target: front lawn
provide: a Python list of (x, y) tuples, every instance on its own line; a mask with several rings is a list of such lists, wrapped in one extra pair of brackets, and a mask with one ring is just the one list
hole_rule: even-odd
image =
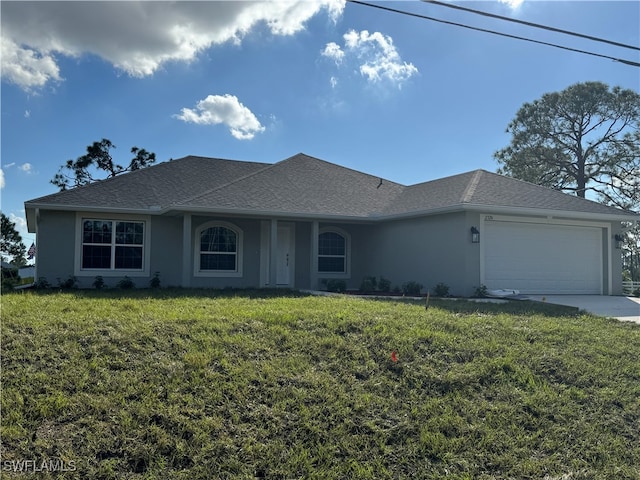
[(340, 297), (310, 297), (289, 292), (282, 295), (175, 290), (139, 291), (128, 292), (10, 293), (2, 296), (1, 476), (5, 478), (118, 479), (439, 479), (640, 479), (640, 325), (581, 315), (570, 309), (524, 302), (497, 305), (432, 300), (428, 310), (423, 304)]

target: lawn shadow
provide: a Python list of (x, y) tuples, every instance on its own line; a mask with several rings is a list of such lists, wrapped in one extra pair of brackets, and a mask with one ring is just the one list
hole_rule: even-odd
[(83, 298), (141, 299), (146, 298), (168, 299), (181, 298), (231, 298), (236, 297), (262, 299), (287, 297), (292, 298), (309, 296), (312, 295), (298, 290), (283, 288), (225, 288), (221, 289), (207, 288), (185, 288), (179, 287), (157, 288), (133, 288), (129, 289), (113, 288), (89, 289), (73, 288), (67, 289), (55, 288), (33, 288), (16, 291), (16, 293), (28, 292), (37, 295), (56, 295), (60, 293), (70, 293)]
[(488, 314), (535, 315), (540, 315), (550, 317), (577, 317), (582, 312), (576, 307), (566, 306), (528, 300), (516, 300), (477, 298), (435, 298), (431, 297), (427, 303), (427, 298), (421, 299), (404, 299), (401, 297), (397, 299), (390, 298), (378, 300), (385, 301), (401, 301), (418, 305), (422, 305), (426, 308), (438, 308), (452, 313), (463, 314)]
[[(236, 297), (252, 299), (287, 298), (300, 298), (318, 295), (314, 292), (283, 288), (225, 288), (221, 289), (169, 287), (170, 288), (139, 288), (125, 289), (113, 288), (91, 289), (62, 289), (58, 288), (36, 289), (25, 289), (17, 292), (27, 292), (38, 295), (55, 295), (61, 293), (71, 293), (77, 296), (85, 298), (136, 299), (151, 298), (164, 299), (187, 298), (231, 298)], [(392, 302), (402, 302), (430, 308), (437, 308), (459, 314), (502, 314), (525, 315), (542, 315), (552, 317), (575, 317), (581, 312), (578, 308), (528, 300), (501, 300), (466, 298), (438, 298), (431, 297), (427, 303), (427, 298), (403, 297), (380, 297), (363, 295), (354, 297), (375, 301)], [(338, 296), (342, 294), (332, 294)]]

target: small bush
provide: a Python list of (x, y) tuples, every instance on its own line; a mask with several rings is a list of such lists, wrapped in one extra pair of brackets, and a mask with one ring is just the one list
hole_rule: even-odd
[(103, 277), (98, 275), (98, 276), (95, 277), (93, 284), (92, 284), (95, 289), (99, 290), (105, 287), (105, 285)]
[(47, 289), (51, 288), (51, 284), (47, 281), (45, 277), (39, 277), (39, 279), (35, 282), (34, 283), (34, 288), (39, 289)]
[(368, 276), (364, 277), (360, 286), (360, 291), (365, 292), (372, 292), (376, 290), (377, 286), (377, 281), (375, 276)]
[(117, 288), (125, 290), (131, 289), (135, 289), (135, 284), (128, 276), (124, 276), (116, 285)]
[(381, 276), (378, 282), (378, 289), (382, 292), (383, 292), (387, 293), (391, 291), (391, 281)]
[(434, 295), (438, 297), (448, 297), (450, 288), (446, 283), (440, 282), (434, 288)]
[(150, 288), (160, 288), (161, 284), (160, 277), (160, 273), (156, 271), (153, 277), (149, 282)]
[(72, 276), (70, 276), (65, 280), (64, 281), (59, 278), (57, 279), (58, 283), (58, 288), (64, 290), (68, 290), (73, 289), (77, 287), (77, 281), (76, 277)]
[(15, 286), (19, 283), (20, 279), (18, 272), (18, 268), (16, 267), (7, 268), (3, 267), (2, 270), (2, 290), (13, 290)]
[(478, 288), (477, 286), (474, 293), (474, 297), (482, 298), (487, 296), (487, 287), (484, 285), (480, 285)]
[(325, 287), (327, 291), (331, 292), (342, 293), (346, 291), (346, 281), (338, 279), (323, 279), (322, 283)]
[(404, 295), (409, 296), (419, 296), (421, 293), (421, 291), (424, 286), (418, 282), (414, 281), (410, 281), (402, 284), (402, 291)]

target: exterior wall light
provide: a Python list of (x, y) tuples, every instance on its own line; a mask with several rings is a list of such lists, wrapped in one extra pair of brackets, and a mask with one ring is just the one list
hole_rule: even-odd
[(472, 243), (479, 243), (480, 241), (480, 233), (478, 229), (476, 227), (472, 226), (470, 230), (471, 232), (471, 239)]
[(621, 235), (617, 234), (614, 235), (615, 244), (615, 248), (617, 249), (621, 249), (622, 243), (624, 239), (625, 238)]

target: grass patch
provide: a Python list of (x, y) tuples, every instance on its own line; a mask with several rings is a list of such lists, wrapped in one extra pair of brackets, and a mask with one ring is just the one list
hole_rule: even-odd
[(311, 297), (289, 292), (276, 296), (269, 292), (153, 291), (118, 292), (10, 293), (2, 296), (2, 478), (33, 478), (33, 474), (12, 472), (7, 461), (60, 459), (74, 464), (75, 471), (40, 473), (38, 478), (85, 479), (290, 479), (394, 479), (399, 478), (506, 479), (640, 479), (640, 329), (638, 325), (607, 320), (548, 305), (517, 301), (504, 305), (433, 301), (427, 311), (423, 304), (334, 297)]

